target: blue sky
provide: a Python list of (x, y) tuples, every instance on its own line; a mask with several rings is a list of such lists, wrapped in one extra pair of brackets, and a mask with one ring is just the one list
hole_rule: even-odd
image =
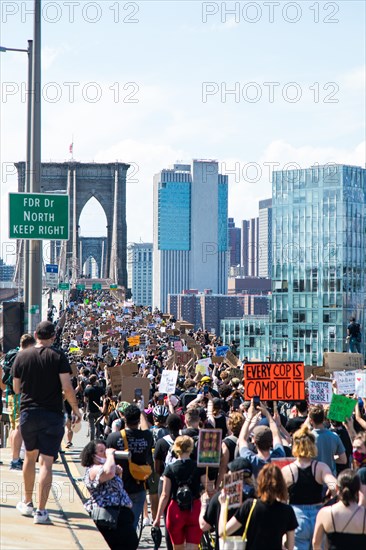
[[(242, 219), (257, 215), (258, 201), (271, 195), (270, 166), (275, 162), (280, 170), (290, 162), (305, 168), (315, 163), (340, 162), (365, 166), (365, 3), (360, 1), (320, 2), (229, 2), (171, 1), (125, 2), (110, 1), (74, 3), (74, 21), (70, 20), (70, 8), (65, 1), (51, 2), (44, 0), (42, 23), (43, 90), (42, 123), (42, 160), (67, 161), (69, 144), (74, 135), (74, 158), (80, 161), (133, 162), (139, 171), (127, 182), (128, 220), (128, 241), (152, 240), (152, 178), (156, 172), (178, 160), (197, 158), (216, 158), (221, 164), (221, 171), (229, 174), (229, 214), (239, 224)], [(0, 57), (1, 81), (1, 158), (2, 168), (1, 209), (1, 242), (7, 241), (7, 193), (16, 190), (16, 176), (8, 173), (11, 161), (25, 160), (26, 108), (24, 89), (27, 72), (26, 54), (2, 53)], [(1, 6), (1, 46), (25, 48), (32, 35), (32, 2), (2, 1)], [(85, 235), (105, 234), (105, 221), (93, 205), (81, 215), (81, 233)], [(234, 16), (225, 13), (236, 6), (240, 8)], [(70, 82), (74, 83), (74, 99), (71, 94)], [(225, 90), (236, 90), (236, 94), (225, 94)], [(271, 85), (274, 94), (271, 102), (269, 94)]]

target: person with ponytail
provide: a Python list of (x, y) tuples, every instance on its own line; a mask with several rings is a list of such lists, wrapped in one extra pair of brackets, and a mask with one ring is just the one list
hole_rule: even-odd
[(366, 508), (358, 504), (360, 485), (360, 479), (357, 475), (356, 471), (348, 469), (340, 473), (337, 479), (338, 493), (339, 502), (332, 506), (325, 507), (319, 511), (316, 521), (313, 540), (313, 550), (321, 550), (323, 547), (323, 537), (327, 536), (328, 546), (329, 550), (365, 550), (366, 546)]
[(310, 550), (311, 544), (317, 514), (322, 506), (323, 496), (323, 487), (327, 486), (331, 493), (335, 495), (336, 491), (336, 480), (327, 464), (314, 460), (318, 453), (314, 434), (304, 425), (294, 433), (293, 438), (292, 454), (296, 458), (295, 462), (284, 467), (282, 471), (289, 493), (289, 502), (292, 506), (298, 522), (298, 526), (295, 532), (295, 550)]

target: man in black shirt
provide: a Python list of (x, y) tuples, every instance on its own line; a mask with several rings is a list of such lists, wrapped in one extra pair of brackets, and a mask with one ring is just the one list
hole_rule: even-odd
[(305, 400), (299, 401), (295, 403), (296, 410), (298, 415), (291, 418), (287, 422), (285, 427), (289, 434), (293, 435), (298, 429), (300, 429), (304, 422), (307, 420), (308, 410), (307, 402)]
[(355, 317), (350, 317), (350, 323), (347, 328), (347, 337), (349, 341), (349, 351), (352, 353), (361, 353), (361, 328), (359, 323), (357, 323)]
[[(97, 384), (97, 376), (94, 374), (92, 374), (89, 379), (89, 383), (86, 387), (84, 393), (84, 401), (88, 414), (89, 427), (89, 431), (90, 441), (93, 441), (95, 438), (96, 422), (101, 415), (100, 401), (105, 392), (104, 388)], [(97, 437), (100, 435), (97, 433)]]
[[(133, 404), (124, 409), (124, 414), (126, 426), (126, 434), (130, 459), (134, 464), (141, 465), (152, 464), (152, 452), (153, 438), (151, 433), (144, 413), (142, 413), (137, 405)], [(122, 478), (124, 483), (124, 487), (133, 503), (134, 523), (136, 529), (140, 515), (141, 515), (146, 497), (145, 485), (143, 481), (139, 481), (132, 477), (129, 468), (129, 464), (127, 460), (120, 461), (117, 457), (116, 462), (122, 466), (123, 470)], [(110, 433), (107, 439), (107, 448), (114, 448), (117, 450), (125, 450), (125, 447), (121, 431)]]
[(70, 375), (71, 371), (69, 363), (64, 353), (51, 347), (55, 338), (55, 329), (53, 323), (45, 321), (38, 324), (35, 332), (36, 342), (35, 346), (20, 352), (17, 356), (12, 367), (13, 387), (15, 394), (21, 393), (20, 418), (20, 427), (26, 450), (23, 471), (25, 494), (24, 502), (19, 502), (16, 507), (22, 515), (32, 517), (34, 510), (32, 501), (35, 476), (36, 461), (39, 454), (39, 490), (38, 507), (34, 515), (34, 524), (48, 524), (50, 520), (45, 509), (52, 482), (52, 466), (54, 459), (57, 455), (64, 432), (63, 400), (62, 391), (70, 404), (74, 416), (73, 421), (78, 423), (81, 419), (74, 390), (71, 383)]

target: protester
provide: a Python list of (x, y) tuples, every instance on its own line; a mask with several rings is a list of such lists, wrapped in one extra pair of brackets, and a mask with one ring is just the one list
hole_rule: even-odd
[(249, 449), (248, 436), (249, 438), (249, 431), (253, 418), (256, 423), (255, 416), (257, 412), (254, 406), (253, 399), (249, 408), (247, 417), (241, 429), (238, 442), (241, 456), (250, 460), (253, 468), (253, 476), (257, 477), (261, 469), (273, 458), (278, 458), (285, 457), (285, 452), (282, 443), (281, 437), (276, 423), (263, 403), (259, 405), (258, 409), (265, 417), (268, 421), (269, 427), (263, 425), (254, 427), (253, 432), (253, 440), (257, 448), (257, 454)]
[(99, 507), (116, 508), (119, 512), (118, 517), (118, 521), (116, 529), (110, 529), (103, 527), (97, 525), (99, 529), (109, 546), (113, 550), (119, 550), (123, 540), (123, 548), (127, 550), (136, 550), (138, 543), (136, 531), (133, 524), (132, 502), (124, 488), (121, 477), (122, 473), (122, 468), (116, 464), (114, 459), (115, 449), (106, 449), (106, 444), (102, 441), (93, 441), (88, 443), (81, 453), (81, 465), (87, 468), (85, 473), (84, 482), (92, 497), (84, 503), (85, 508), (90, 514)]
[(364, 550), (366, 547), (366, 508), (358, 504), (359, 496), (359, 492), (361, 484), (356, 472), (349, 469), (342, 471), (337, 480), (339, 502), (331, 506), (322, 508), (319, 512), (317, 517), (313, 539), (313, 550), (322, 550), (325, 536), (329, 546), (332, 550), (342, 550), (346, 549), (359, 550)]
[(306, 425), (302, 428), (294, 433), (292, 451), (293, 456), (296, 457), (296, 461), (286, 466), (282, 470), (282, 474), (288, 487), (289, 497), (289, 502), (293, 508), (298, 522), (298, 526), (295, 532), (295, 546), (296, 550), (307, 550), (311, 547), (311, 543), (317, 514), (323, 504), (323, 487), (327, 486), (333, 496), (336, 492), (336, 480), (327, 464), (314, 460), (318, 453), (315, 442), (315, 436)]
[(247, 550), (282, 550), (282, 539), (285, 535), (285, 545), (288, 550), (294, 550), (295, 529), (298, 525), (295, 514), (291, 506), (286, 503), (288, 496), (287, 488), (280, 469), (275, 464), (267, 464), (260, 470), (257, 481), (257, 494), (259, 498), (256, 502), (251, 499), (246, 500), (236, 513), (228, 522), (225, 529), (225, 514), (224, 509), (226, 501), (225, 490), (221, 492), (220, 498), (221, 510), (219, 524), (219, 536), (223, 536), (225, 531), (226, 535), (230, 535), (245, 526), (252, 508), (253, 508), (247, 531)]
[[(219, 550), (219, 535), (218, 531), (221, 506), (219, 498), (221, 492), (217, 492), (210, 500), (205, 493), (202, 497), (202, 505), (200, 515), (200, 526), (203, 532), (209, 531), (215, 528), (215, 550)], [(252, 476), (252, 468), (250, 460), (239, 457), (228, 464), (228, 469), (230, 473), (239, 472), (243, 475), (243, 481), (242, 502), (245, 502), (249, 498), (253, 498), (255, 494), (254, 480)], [(244, 526), (242, 526), (232, 534), (235, 536), (241, 536), (244, 530)], [(237, 509), (232, 509), (228, 510), (228, 520), (236, 513)]]
[(216, 484), (216, 489), (218, 490), (220, 485), (223, 480), (224, 476), (227, 472), (228, 464), (239, 456), (239, 451), (238, 438), (245, 419), (242, 414), (238, 412), (233, 412), (229, 414), (228, 423), (228, 427), (230, 431), (230, 435), (223, 439), (222, 442), (220, 464), (219, 472)]
[(100, 429), (96, 421), (102, 416), (101, 409), (101, 399), (105, 392), (103, 387), (98, 384), (98, 379), (96, 375), (92, 374), (89, 379), (89, 382), (85, 389), (84, 394), (84, 401), (86, 408), (87, 415), (89, 423), (89, 436), (91, 441), (95, 440), (96, 430), (97, 432), (97, 438), (100, 434)]
[[(51, 347), (55, 337), (55, 329), (53, 323), (43, 321), (37, 325), (35, 334), (36, 344), (18, 354), (12, 367), (13, 387), (15, 394), (21, 393), (20, 418), (20, 428), (26, 450), (23, 471), (24, 488), (25, 496), (24, 501), (17, 503), (17, 509), (23, 515), (32, 517), (34, 512), (34, 523), (39, 524), (51, 523), (46, 509), (46, 505), (52, 481), (52, 466), (54, 459), (57, 455), (64, 432), (64, 425), (62, 391), (69, 402), (74, 414), (74, 422), (79, 422), (81, 417), (77, 404), (75, 393), (70, 380), (70, 365), (64, 354)], [(36, 461), (39, 456), (39, 485), (38, 508), (34, 511), (33, 502), (33, 493)]]
[(16, 357), (20, 351), (32, 346), (37, 342), (31, 334), (24, 334), (20, 339), (20, 347), (9, 351), (5, 356), (3, 364), (3, 373), (2, 380), (5, 384), (5, 401), (9, 411), (9, 418), (11, 430), (9, 437), (12, 457), (10, 465), (10, 470), (22, 470), (23, 465), (23, 461), (20, 457), (20, 453), (22, 444), (22, 438), (19, 425), (20, 417), (20, 395), (16, 395), (13, 390), (13, 378), (11, 372), (12, 366)]
[(347, 458), (343, 444), (339, 436), (335, 433), (325, 427), (325, 413), (323, 407), (320, 405), (313, 405), (309, 411), (309, 421), (316, 439), (316, 444), (318, 451), (317, 459), (322, 462), (326, 463), (330, 468), (333, 474), (336, 475), (336, 464), (347, 464)]
[(202, 534), (199, 524), (199, 516), (201, 505), (200, 497), (201, 485), (205, 486), (205, 477), (197, 467), (196, 462), (190, 459), (194, 443), (190, 436), (178, 436), (174, 442), (173, 449), (178, 458), (173, 464), (169, 464), (164, 471), (163, 487), (156, 518), (153, 524), (156, 528), (160, 526), (160, 518), (167, 505), (166, 525), (175, 550), (181, 550), (185, 544), (192, 550), (198, 549)]
[(152, 449), (153, 439), (145, 415), (136, 404), (130, 404), (124, 411), (124, 416), (127, 429), (116, 432), (110, 434), (107, 439), (107, 447), (119, 450), (125, 450), (130, 452), (130, 461), (139, 467), (150, 465), (150, 471), (145, 480), (141, 480), (134, 476), (130, 469), (131, 467), (128, 460), (116, 461), (122, 465), (123, 471), (122, 476), (125, 488), (133, 504), (132, 510), (134, 514), (134, 526), (136, 529), (140, 516), (142, 513), (146, 496), (145, 481), (151, 475), (152, 469)]

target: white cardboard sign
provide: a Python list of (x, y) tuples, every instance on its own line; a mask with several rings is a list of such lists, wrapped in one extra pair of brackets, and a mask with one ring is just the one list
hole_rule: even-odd
[(162, 373), (161, 380), (159, 386), (159, 392), (162, 393), (170, 394), (174, 394), (178, 375), (178, 371), (176, 370), (163, 370)]
[(309, 383), (309, 404), (330, 404), (332, 397), (332, 383), (330, 382), (314, 380), (309, 380), (308, 385)]

